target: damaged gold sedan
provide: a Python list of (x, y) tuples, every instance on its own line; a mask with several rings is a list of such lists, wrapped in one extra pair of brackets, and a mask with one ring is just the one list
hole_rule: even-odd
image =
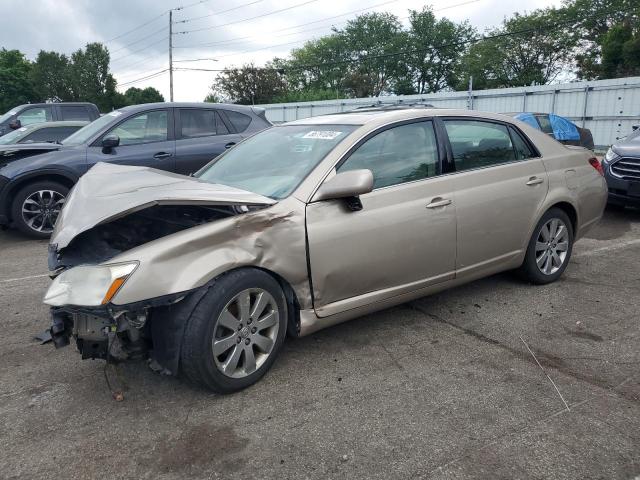
[(111, 362), (148, 357), (168, 374), (181, 374), (196, 383), (221, 393), (233, 392), (253, 384), (271, 367), (287, 335), (293, 338), (371, 312), (502, 271), (515, 269), (534, 284), (556, 281), (568, 265), (573, 243), (601, 218), (607, 197), (599, 163), (588, 150), (567, 147), (518, 121), (503, 116), (465, 111), (397, 108), (378, 109), (312, 118), (278, 126), (250, 137), (190, 177), (134, 166), (98, 164), (82, 177), (69, 196), (50, 241), (49, 265), (55, 277), (44, 299), (52, 311), (51, 335), (57, 348), (74, 339), (83, 358), (101, 358)]

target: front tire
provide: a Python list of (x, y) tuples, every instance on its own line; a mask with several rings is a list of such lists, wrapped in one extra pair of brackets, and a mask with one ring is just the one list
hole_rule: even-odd
[(547, 284), (555, 281), (562, 275), (568, 264), (571, 256), (574, 239), (573, 226), (567, 214), (559, 208), (552, 208), (545, 213), (536, 226), (528, 245), (524, 261), (519, 270), (520, 276), (534, 284)]
[(194, 310), (188, 320), (181, 350), (181, 372), (192, 382), (219, 393), (230, 393), (246, 388), (259, 380), (271, 367), (281, 349), (287, 330), (287, 314), (285, 298), (278, 282), (268, 274), (258, 269), (246, 268), (222, 275), (213, 285)]
[(27, 185), (20, 189), (15, 196), (12, 204), (11, 215), (14, 226), (23, 233), (33, 238), (42, 239), (49, 238), (54, 228), (55, 224), (69, 192), (69, 188), (56, 182), (50, 181), (39, 181)]

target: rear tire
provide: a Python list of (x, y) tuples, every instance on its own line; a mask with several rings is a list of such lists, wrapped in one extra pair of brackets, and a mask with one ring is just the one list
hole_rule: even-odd
[(535, 284), (546, 284), (556, 281), (564, 272), (570, 260), (574, 239), (573, 227), (570, 219), (564, 211), (558, 208), (552, 208), (545, 213), (536, 226), (528, 245), (524, 261), (518, 272), (525, 280)]
[(59, 183), (45, 180), (28, 184), (19, 190), (15, 196), (12, 203), (11, 214), (13, 225), (23, 233), (33, 238), (42, 239), (49, 238), (52, 232), (57, 218), (69, 192), (69, 188)]
[(216, 280), (188, 319), (180, 355), (181, 373), (194, 383), (219, 393), (231, 393), (245, 388), (256, 382), (270, 369), (282, 347), (287, 329), (287, 314), (285, 297), (277, 281), (265, 272), (251, 267), (224, 274)]

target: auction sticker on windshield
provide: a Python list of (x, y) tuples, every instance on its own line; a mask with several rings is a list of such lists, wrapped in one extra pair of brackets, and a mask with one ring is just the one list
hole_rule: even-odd
[(122, 113), (116, 110), (106, 114), (113, 117), (117, 117), (123, 114)]
[(310, 139), (333, 140), (343, 133), (339, 131), (311, 131), (307, 133), (301, 138)]

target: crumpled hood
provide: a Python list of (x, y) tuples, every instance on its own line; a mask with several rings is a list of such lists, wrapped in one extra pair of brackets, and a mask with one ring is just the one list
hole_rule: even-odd
[(613, 145), (612, 146), (613, 151), (619, 155), (619, 156), (640, 157), (640, 134), (636, 134), (634, 131), (633, 133), (623, 140)]
[(201, 205), (271, 205), (277, 201), (261, 195), (228, 186), (208, 183), (194, 178), (145, 167), (116, 165), (104, 163), (98, 163), (85, 174), (73, 188), (57, 221), (50, 243), (55, 244), (58, 250), (67, 246), (73, 238), (99, 224), (113, 220), (124, 215), (156, 205), (178, 205), (182, 204)]

